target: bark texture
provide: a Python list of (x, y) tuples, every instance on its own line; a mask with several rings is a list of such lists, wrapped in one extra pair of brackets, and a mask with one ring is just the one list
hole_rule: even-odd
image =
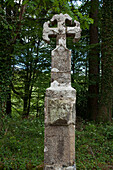
[(98, 115), (98, 103), (99, 87), (99, 58), (98, 41), (98, 0), (91, 0), (91, 6), (90, 13), (90, 17), (94, 19), (94, 24), (90, 25), (90, 48), (91, 46), (89, 53), (89, 86), (88, 93), (89, 91), (88, 102), (88, 118), (92, 120), (96, 120), (96, 119)]

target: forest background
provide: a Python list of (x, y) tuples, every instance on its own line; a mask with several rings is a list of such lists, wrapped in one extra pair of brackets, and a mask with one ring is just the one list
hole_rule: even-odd
[[(80, 0), (79, 2), (75, 0), (30, 0), (1, 0), (0, 7), (0, 49), (1, 53), (0, 58), (0, 122), (1, 136), (8, 133), (9, 126), (13, 126), (13, 120), (16, 124), (16, 126), (23, 123), (24, 129), (26, 125), (24, 120), (36, 121), (38, 130), (37, 134), (40, 138), (39, 132), (42, 131), (44, 122), (44, 98), (45, 90), (50, 86), (51, 52), (55, 47), (55, 39), (53, 38), (50, 44), (46, 44), (42, 39), (42, 31), (44, 22), (50, 20), (55, 13), (67, 13), (75, 20), (79, 21), (82, 29), (82, 35), (80, 40), (77, 44), (73, 43), (71, 38), (67, 38), (67, 45), (72, 53), (72, 69), (71, 73), (72, 77), (72, 86), (76, 89), (77, 93), (76, 114), (79, 119), (94, 121), (99, 123), (103, 122), (112, 123), (113, 109), (113, 35), (113, 5), (112, 0)], [(16, 143), (15, 147), (19, 145), (14, 134), (11, 137), (9, 145)], [(113, 134), (113, 128), (111, 128), (109, 133)], [(8, 166), (12, 166), (9, 162)], [(4, 165), (4, 158), (2, 161)], [(3, 147), (1, 153), (4, 150)], [(7, 128), (8, 123), (9, 121), (9, 125)], [(29, 124), (31, 127), (30, 121)]]

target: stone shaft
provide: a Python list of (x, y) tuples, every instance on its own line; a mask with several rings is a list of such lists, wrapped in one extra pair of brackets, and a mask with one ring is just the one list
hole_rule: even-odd
[(55, 80), (60, 84), (69, 84), (71, 81), (71, 54), (70, 50), (69, 50), (64, 46), (61, 45), (57, 47), (52, 51), (52, 62), (51, 77), (51, 82), (54, 82)]

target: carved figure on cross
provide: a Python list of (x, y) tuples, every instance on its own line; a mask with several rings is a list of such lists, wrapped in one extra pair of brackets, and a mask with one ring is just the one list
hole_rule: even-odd
[[(59, 14), (54, 15), (51, 20), (44, 23), (43, 28), (43, 39), (48, 43), (50, 42), (50, 38), (52, 37), (56, 37), (56, 44), (57, 46), (61, 45), (65, 47), (66, 47), (66, 35), (69, 36), (75, 37), (74, 38), (74, 42), (77, 42), (80, 38), (81, 34), (80, 23), (78, 21), (74, 20), (74, 25), (76, 26), (72, 27), (67, 27), (66, 24), (66, 20), (71, 26), (72, 24), (72, 19), (68, 14), (64, 14), (64, 16), (61, 12), (61, 14), (57, 15)], [(57, 28), (52, 28), (50, 27), (50, 23), (54, 24), (56, 20), (57, 22)]]

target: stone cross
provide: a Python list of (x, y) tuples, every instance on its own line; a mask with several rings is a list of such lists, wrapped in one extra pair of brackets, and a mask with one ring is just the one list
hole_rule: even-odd
[[(49, 43), (51, 37), (56, 37), (56, 47), (52, 52), (52, 58), (51, 81), (51, 87), (47, 89), (46, 88), (45, 105), (45, 126), (44, 157), (45, 170), (75, 170), (75, 109), (76, 95), (76, 91), (71, 86), (71, 53), (69, 49), (67, 49), (66, 44), (66, 36), (70, 36), (74, 37), (75, 42), (79, 40), (80, 38), (81, 31), (79, 22), (75, 20), (74, 22), (74, 26), (70, 27), (65, 26), (67, 21), (71, 26), (72, 22), (72, 18), (67, 14), (60, 14), (58, 15), (54, 15), (50, 22), (50, 21), (45, 22), (43, 28), (43, 39), (47, 42)], [(50, 27), (50, 23), (54, 25), (55, 21), (57, 22), (57, 27), (55, 28)]]
[(56, 19), (56, 22), (57, 20), (58, 26), (57, 28), (53, 28), (49, 27), (50, 23), (50, 21), (45, 22), (43, 28), (43, 39), (47, 42), (49, 43), (50, 42), (50, 38), (48, 37), (52, 37), (57, 36), (57, 46), (62, 44), (62, 45), (66, 47), (66, 34), (69, 35), (74, 36), (74, 40), (75, 42), (79, 40), (80, 38), (81, 29), (80, 28), (80, 24), (79, 22), (75, 20), (74, 22), (75, 26), (73, 27), (66, 27), (65, 23), (67, 19), (67, 21), (72, 25), (72, 19), (68, 14), (64, 14), (63, 16), (62, 12), (60, 15), (54, 15), (52, 19), (51, 18), (51, 23), (55, 24), (54, 23)]

